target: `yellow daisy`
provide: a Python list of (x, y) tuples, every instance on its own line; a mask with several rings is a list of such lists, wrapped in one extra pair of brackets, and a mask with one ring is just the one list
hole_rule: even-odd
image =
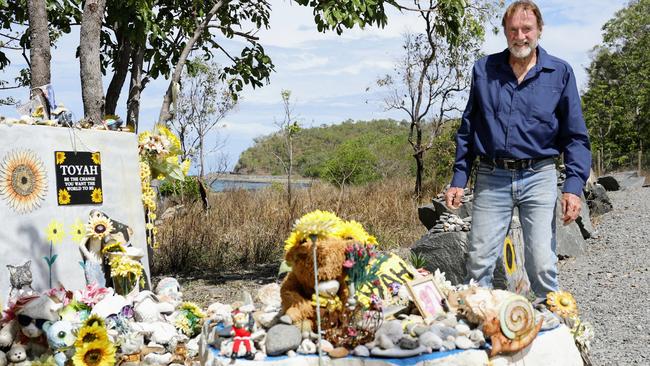
[(97, 203), (102, 203), (103, 199), (102, 191), (101, 188), (95, 188), (92, 193), (91, 196), (91, 198), (92, 202)]
[(80, 219), (76, 219), (74, 223), (71, 225), (69, 233), (74, 243), (80, 243), (86, 235), (86, 231), (85, 226), (81, 220)]
[(66, 159), (66, 155), (65, 152), (58, 151), (57, 153), (56, 151), (56, 164), (59, 165), (63, 163)]
[(578, 312), (576, 300), (571, 293), (564, 291), (558, 291), (554, 292), (549, 292), (547, 295), (547, 304), (550, 310), (555, 313), (564, 318), (567, 318), (573, 316), (577, 316)]
[(293, 247), (302, 243), (299, 239), (298, 234), (295, 232), (291, 232), (288, 238), (285, 240), (285, 244), (284, 248), (285, 252), (288, 252)]
[(86, 235), (93, 238), (97, 239), (101, 239), (112, 232), (113, 227), (110, 221), (104, 216), (93, 218), (86, 224)]
[(94, 163), (94, 164), (99, 165), (101, 163), (101, 159), (100, 154), (99, 152), (95, 152), (91, 154), (91, 158)]
[(61, 205), (65, 205), (69, 204), (71, 200), (71, 196), (67, 189), (60, 189), (58, 192), (58, 203)]
[(116, 364), (115, 353), (116, 352), (115, 347), (107, 338), (105, 341), (97, 341), (85, 344), (81, 348), (77, 348), (72, 360), (74, 366), (112, 366)]
[(65, 234), (64, 231), (63, 224), (55, 219), (52, 219), (46, 229), (46, 237), (48, 241), (55, 245), (62, 242)]

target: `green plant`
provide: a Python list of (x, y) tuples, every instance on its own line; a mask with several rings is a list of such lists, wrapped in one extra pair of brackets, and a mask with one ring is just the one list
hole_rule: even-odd
[(420, 253), (411, 252), (409, 256), (409, 261), (416, 269), (423, 268), (426, 266), (427, 262), (424, 256)]
[(161, 196), (166, 197), (183, 197), (192, 200), (200, 198), (199, 185), (196, 177), (188, 176), (182, 181), (164, 181), (161, 185), (159, 189)]

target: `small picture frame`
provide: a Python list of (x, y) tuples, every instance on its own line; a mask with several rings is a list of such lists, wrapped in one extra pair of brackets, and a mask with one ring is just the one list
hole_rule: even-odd
[(417, 307), (426, 323), (429, 323), (435, 319), (436, 315), (444, 312), (443, 304), (444, 296), (435, 283), (433, 276), (429, 275), (424, 277), (414, 279), (414, 280), (406, 283), (408, 289)]

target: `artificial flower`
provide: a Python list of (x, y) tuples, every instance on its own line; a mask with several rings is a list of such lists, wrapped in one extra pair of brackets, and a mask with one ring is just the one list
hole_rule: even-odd
[(113, 295), (113, 289), (101, 287), (97, 282), (93, 282), (80, 290), (79, 290), (74, 293), (74, 298), (78, 301), (92, 307), (93, 306), (106, 297)]
[(317, 239), (321, 239), (333, 236), (334, 233), (337, 227), (342, 221), (333, 212), (317, 210), (306, 214), (295, 222), (293, 231), (297, 233), (300, 241), (306, 240), (308, 238), (316, 237)]
[(189, 159), (185, 159), (181, 164), (181, 169), (183, 173), (186, 177), (189, 172), (191, 165), (191, 163)]
[(62, 164), (66, 160), (66, 156), (65, 152), (58, 151), (57, 153), (56, 151), (56, 164), (58, 165)]
[(63, 240), (65, 233), (64, 234), (63, 224), (55, 219), (52, 219), (46, 229), (46, 237), (48, 241), (55, 245), (61, 243)]
[(73, 242), (79, 244), (83, 240), (86, 235), (86, 230), (85, 226), (81, 220), (80, 219), (76, 219), (74, 223), (71, 225), (69, 233), (71, 237)]
[(104, 246), (105, 247), (101, 249), (102, 254), (113, 253), (115, 252), (124, 253), (126, 252), (121, 243), (115, 241), (108, 244)]
[(128, 278), (132, 275), (134, 279), (142, 276), (143, 267), (141, 263), (126, 256), (122, 255), (116, 255), (109, 260), (109, 264), (111, 268), (111, 277), (117, 277)]
[[(108, 342), (108, 337), (107, 333), (106, 328), (97, 322), (90, 326), (86, 325), (82, 326), (79, 330), (74, 344), (75, 348), (80, 349), (86, 345), (90, 343), (99, 342)], [(91, 319), (93, 319), (92, 315), (91, 318), (86, 319), (86, 324)]]
[(285, 241), (285, 244), (284, 248), (285, 252), (288, 252), (291, 248), (302, 243), (299, 240), (299, 236), (297, 232), (291, 232), (289, 236)]
[(116, 352), (115, 347), (107, 338), (106, 340), (97, 341), (89, 343), (85, 343), (82, 347), (76, 347), (76, 351), (72, 360), (74, 366), (111, 366), (116, 364), (115, 353)]
[(58, 203), (61, 205), (66, 205), (70, 203), (71, 201), (71, 196), (67, 189), (60, 189), (58, 192)]
[(335, 231), (334, 235), (343, 239), (354, 240), (359, 242), (363, 244), (372, 244), (376, 243), (376, 239), (368, 234), (361, 224), (358, 222), (353, 220), (351, 221), (344, 221), (337, 225)]
[(103, 199), (102, 189), (100, 188), (94, 188), (92, 193), (91, 196), (91, 201), (94, 203), (102, 203)]
[(546, 302), (550, 310), (563, 318), (567, 318), (573, 316), (577, 316), (578, 311), (577, 306), (576, 300), (569, 292), (563, 291), (557, 291), (555, 292), (550, 292), (547, 294), (547, 298)]
[(87, 236), (91, 237), (95, 239), (102, 239), (112, 231), (113, 227), (110, 221), (104, 216), (95, 217), (91, 218), (89, 222), (86, 225)]

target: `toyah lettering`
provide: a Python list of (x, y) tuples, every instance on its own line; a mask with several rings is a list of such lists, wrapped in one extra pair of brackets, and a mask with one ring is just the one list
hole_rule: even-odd
[(60, 165), (63, 175), (98, 175), (98, 166), (96, 165), (89, 166), (87, 165)]

